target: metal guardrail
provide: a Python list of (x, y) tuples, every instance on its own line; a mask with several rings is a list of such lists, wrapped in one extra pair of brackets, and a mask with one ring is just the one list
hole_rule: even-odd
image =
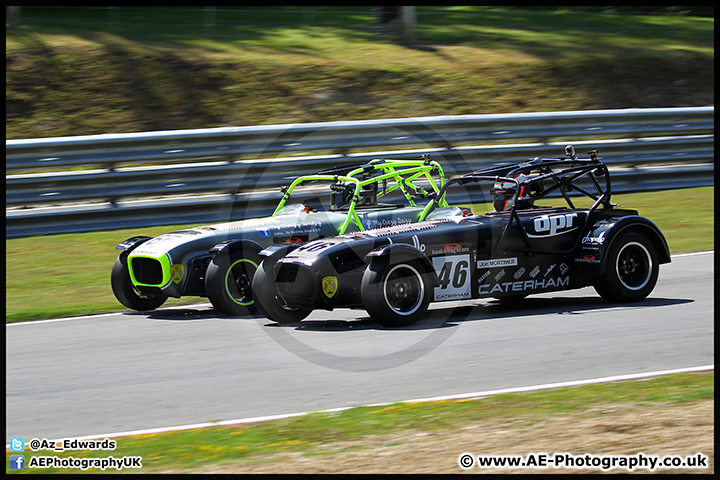
[(6, 215), (6, 237), (163, 224), (208, 223), (268, 214), (280, 197), (276, 188), (297, 176), (341, 164), (357, 163), (380, 157), (393, 158), (428, 153), (446, 168), (446, 174), (461, 174), (501, 162), (518, 162), (535, 156), (554, 157), (562, 155), (564, 144), (573, 143), (578, 153), (595, 148), (612, 171), (613, 191), (661, 189), (714, 184), (714, 106), (689, 108), (635, 109), (513, 114), (453, 116), (223, 128), (65, 137), (6, 141)]

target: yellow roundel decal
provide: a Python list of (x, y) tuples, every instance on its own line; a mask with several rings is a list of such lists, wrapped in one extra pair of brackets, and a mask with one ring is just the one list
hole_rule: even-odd
[(337, 291), (338, 287), (338, 281), (337, 277), (330, 276), (322, 278), (322, 288), (323, 292), (328, 298), (332, 298)]
[(184, 275), (184, 266), (181, 264), (175, 264), (170, 267), (170, 274), (173, 282), (177, 284), (181, 281)]

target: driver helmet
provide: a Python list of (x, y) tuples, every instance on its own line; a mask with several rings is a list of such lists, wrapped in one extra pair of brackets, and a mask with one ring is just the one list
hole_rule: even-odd
[(496, 182), (490, 191), (493, 195), (493, 200), (494, 212), (500, 212), (508, 210), (514, 205), (514, 200), (517, 186), (522, 187), (523, 182), (528, 178), (522, 174), (517, 177), (513, 177), (520, 183), (516, 184), (512, 182)]
[[(514, 177), (518, 182), (517, 188), (520, 189), (517, 199), (516, 209), (526, 209), (533, 208), (536, 195), (543, 191), (543, 184), (542, 180), (529, 177), (521, 173), (518, 177)], [(496, 182), (491, 191), (494, 197), (494, 211), (505, 211), (510, 209), (514, 203), (514, 196), (516, 188), (515, 184), (510, 182)]]
[(518, 196), (517, 205), (517, 209), (527, 209), (533, 207), (535, 199), (540, 195), (543, 190), (543, 181), (529, 178), (520, 184), (520, 192)]

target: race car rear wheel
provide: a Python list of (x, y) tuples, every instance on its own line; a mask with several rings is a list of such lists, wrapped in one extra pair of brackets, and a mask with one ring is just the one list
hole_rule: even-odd
[(429, 280), (429, 273), (424, 271), (417, 262), (410, 261), (393, 263), (383, 259), (374, 262), (369, 266), (363, 275), (361, 290), (362, 303), (372, 319), (385, 326), (391, 327), (406, 326), (412, 325), (422, 318), (426, 312), (429, 304), (432, 290)]
[(647, 236), (638, 232), (628, 232), (614, 239), (607, 252), (605, 273), (601, 276), (594, 286), (597, 292), (605, 299), (612, 302), (632, 302), (639, 301), (647, 297), (656, 285), (659, 271), (659, 262), (655, 247)]
[(245, 250), (237, 249), (233, 251), (220, 251), (208, 266), (205, 278), (205, 287), (207, 295), (216, 310), (230, 316), (239, 316), (252, 314), (257, 311), (253, 297), (252, 280), (260, 262), (260, 258), (256, 253)]
[(128, 253), (123, 252), (116, 259), (111, 272), (111, 284), (112, 290), (115, 296), (121, 304), (131, 309), (139, 311), (146, 311), (153, 310), (164, 304), (168, 297), (164, 295), (152, 295), (139, 293), (132, 284), (127, 263), (128, 259)]
[(300, 309), (288, 307), (277, 294), (277, 289), (273, 275), (273, 268), (276, 263), (276, 259), (271, 258), (267, 258), (260, 263), (252, 282), (253, 291), (255, 292), (255, 305), (259, 312), (267, 318), (281, 324), (286, 324), (300, 322), (310, 314), (313, 310), (305, 309)]

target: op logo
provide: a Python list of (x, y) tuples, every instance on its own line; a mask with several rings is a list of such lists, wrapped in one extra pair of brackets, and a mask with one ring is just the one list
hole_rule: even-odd
[(338, 287), (338, 281), (337, 277), (330, 276), (322, 278), (322, 288), (323, 292), (328, 298), (332, 298), (337, 291)]
[(528, 234), (529, 238), (549, 237), (563, 234), (578, 228), (579, 227), (573, 225), (575, 219), (579, 215), (576, 213), (566, 213), (568, 214), (550, 215), (543, 215), (533, 219), (533, 225), (537, 235)]

